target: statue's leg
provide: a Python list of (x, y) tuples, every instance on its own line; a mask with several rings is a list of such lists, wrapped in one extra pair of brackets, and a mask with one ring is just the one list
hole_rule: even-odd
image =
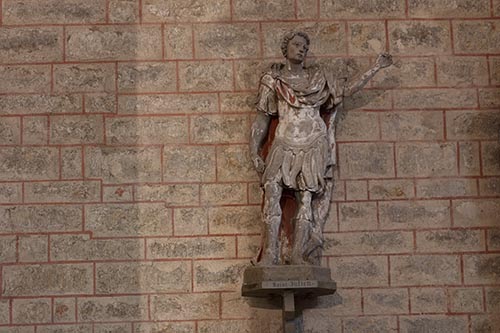
[(261, 265), (274, 265), (279, 264), (279, 259), (280, 255), (279, 250), (280, 246), (279, 241), (279, 228), (280, 226), (282, 213), (280, 205), (280, 201), (283, 189), (278, 183), (274, 182), (264, 184), (263, 228), (263, 244), (262, 257), (258, 264)]
[(311, 233), (311, 248), (308, 249), (309, 262), (315, 265), (320, 265), (322, 251), (323, 237), (323, 233), (324, 227), (329, 217), (331, 204), (331, 199), (334, 187), (334, 180), (331, 178), (325, 178), (326, 182), (324, 192), (312, 199), (312, 203), (313, 221), (314, 221)]
[(297, 265), (307, 264), (305, 256), (310, 235), (313, 220), (312, 209), (312, 193), (308, 191), (301, 191), (296, 194), (298, 207), (294, 222), (294, 237), (291, 262)]

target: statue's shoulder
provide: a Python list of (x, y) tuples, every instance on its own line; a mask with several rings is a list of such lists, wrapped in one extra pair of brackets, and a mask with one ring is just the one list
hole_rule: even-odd
[(260, 79), (260, 83), (272, 88), (274, 87), (276, 78), (280, 76), (281, 71), (284, 66), (284, 64), (280, 63), (272, 63), (262, 74)]

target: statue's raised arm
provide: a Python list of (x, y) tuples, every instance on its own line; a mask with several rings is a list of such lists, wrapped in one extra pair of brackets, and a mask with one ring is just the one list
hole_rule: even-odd
[(350, 96), (359, 91), (372, 79), (379, 70), (391, 66), (393, 63), (392, 56), (387, 53), (381, 53), (377, 58), (375, 65), (366, 72), (355, 82), (348, 86), (348, 87), (344, 93), (344, 96)]

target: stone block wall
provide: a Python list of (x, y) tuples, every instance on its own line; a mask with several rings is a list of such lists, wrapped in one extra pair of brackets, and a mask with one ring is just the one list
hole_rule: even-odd
[(333, 214), (328, 224), (324, 264), (330, 267), (340, 291), (304, 310), (303, 324), (306, 332), (498, 332), (500, 328), (500, 171), (500, 0), (0, 0), (0, 333), (119, 333), (187, 333), (280, 332), (280, 310), (253, 309), (239, 294), (242, 270), (258, 249), (261, 191), (248, 157), (248, 138), (259, 75), (270, 63), (282, 60), (278, 41), (288, 29), (304, 29), (312, 38), (310, 59), (338, 74), (352, 78), (366, 70), (379, 52), (390, 51), (395, 57), (395, 66), (378, 75), (365, 90), (349, 100), (338, 125), (338, 167)]

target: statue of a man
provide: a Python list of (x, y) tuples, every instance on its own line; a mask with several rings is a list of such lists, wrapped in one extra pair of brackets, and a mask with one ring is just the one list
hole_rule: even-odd
[[(317, 65), (306, 67), (305, 60), (311, 40), (305, 32), (289, 32), (284, 36), (281, 47), (286, 60), (284, 64), (274, 64), (261, 78), (256, 106), (258, 114), (252, 126), (250, 145), (251, 160), (261, 177), (261, 183), (264, 190), (263, 220), (264, 224), (263, 241), (259, 265), (275, 265), (283, 263), (280, 252), (280, 240), (279, 233), (282, 216), (280, 202), (284, 188), (294, 191), (297, 207), (293, 221), (293, 239), (291, 253), (285, 262), (296, 265), (312, 264), (319, 265), (323, 239), (322, 234), (324, 225), (328, 216), (333, 185), (332, 172), (335, 156), (334, 113), (326, 123), (321, 116), (322, 112), (335, 113), (345, 96), (349, 96), (362, 89), (366, 84), (379, 70), (392, 64), (392, 57), (387, 54), (381, 54), (372, 68), (362, 75), (360, 79), (351, 85), (347, 85), (345, 80), (328, 80), (323, 70)], [(278, 117), (274, 140), (264, 162), (261, 151), (269, 132), (272, 117)]]

